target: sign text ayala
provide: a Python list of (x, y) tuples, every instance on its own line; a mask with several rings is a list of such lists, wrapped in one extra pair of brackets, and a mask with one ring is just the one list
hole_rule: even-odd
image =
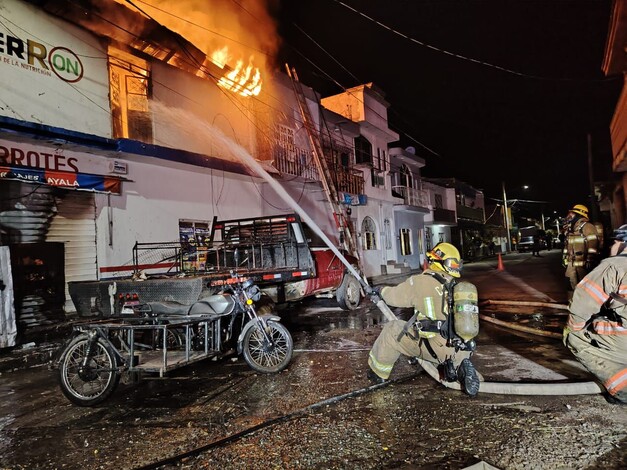
[(45, 45), (31, 39), (26, 40), (4, 33), (0, 32), (0, 53), (3, 63), (11, 65), (50, 76), (54, 73), (59, 78), (70, 83), (78, 82), (83, 76), (84, 71), (82, 62), (74, 52), (65, 47), (55, 47), (47, 48)]

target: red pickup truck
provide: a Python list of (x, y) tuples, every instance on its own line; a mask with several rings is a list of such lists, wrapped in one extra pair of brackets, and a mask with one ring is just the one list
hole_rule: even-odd
[[(361, 300), (361, 287), (358, 281), (329, 247), (295, 214), (220, 221), (214, 219), (209, 246), (216, 251), (207, 258), (214, 267), (223, 265), (217, 270), (223, 272), (236, 264), (238, 270), (242, 270), (259, 284), (262, 290), (277, 303), (297, 301), (309, 296), (335, 297), (341, 309), (350, 310), (356, 309)], [(342, 256), (357, 269), (357, 259), (343, 252)], [(237, 262), (230, 262), (235, 253), (239, 257)]]
[[(346, 310), (356, 309), (362, 298), (362, 290), (359, 282), (339, 259), (296, 214), (229, 220), (213, 220), (210, 234), (192, 235), (174, 243), (136, 243), (133, 252), (134, 264), (146, 267), (146, 259), (152, 260), (155, 266), (171, 265), (167, 273), (149, 269), (149, 274), (136, 272), (133, 277), (95, 281), (73, 282), (69, 284), (70, 294), (79, 315), (84, 316), (100, 315), (105, 316), (119, 313), (120, 300), (136, 299), (143, 302), (156, 301), (171, 301), (188, 304), (218, 291), (234, 272), (253, 280), (272, 301), (279, 304), (297, 301), (309, 296), (335, 297), (340, 307)], [(342, 254), (357, 270), (357, 259), (342, 252)]]

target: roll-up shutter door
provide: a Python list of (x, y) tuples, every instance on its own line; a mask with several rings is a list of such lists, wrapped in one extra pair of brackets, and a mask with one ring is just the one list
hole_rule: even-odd
[(68, 291), (68, 282), (90, 280), (97, 280), (96, 218), (94, 194), (80, 191), (65, 191), (64, 197), (57, 199), (57, 212), (50, 225), (46, 240), (50, 242), (63, 242), (65, 257), (65, 312), (76, 312)]

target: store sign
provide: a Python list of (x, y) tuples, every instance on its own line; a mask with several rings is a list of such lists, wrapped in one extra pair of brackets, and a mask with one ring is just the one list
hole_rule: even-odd
[(113, 172), (109, 166), (110, 160), (104, 157), (96, 157), (91, 155), (68, 151), (55, 151), (45, 147), (7, 141), (0, 139), (0, 179), (10, 179), (25, 182), (74, 189), (120, 193), (122, 178), (107, 173)]
[(367, 205), (367, 196), (362, 194), (357, 195), (353, 194), (340, 192), (339, 194), (340, 200), (342, 203), (353, 206), (363, 205)]
[(55, 46), (51, 47), (29, 38), (24, 39), (8, 33), (0, 32), (0, 55), (3, 65), (8, 65), (37, 73), (46, 76), (55, 76), (68, 83), (76, 83), (82, 79), (84, 72), (83, 64), (77, 54), (67, 47)]

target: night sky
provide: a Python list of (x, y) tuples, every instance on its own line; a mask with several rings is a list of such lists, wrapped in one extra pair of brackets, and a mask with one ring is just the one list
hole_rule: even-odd
[[(622, 85), (622, 76), (603, 77), (601, 69), (611, 9), (610, 0), (461, 0), (282, 0), (277, 14), (283, 43), (279, 59), (296, 68), (301, 81), (327, 96), (362, 83), (373, 82), (382, 89), (391, 105), (389, 112), (390, 127), (401, 134), (400, 146), (414, 146), (427, 163), (422, 172), (425, 177), (455, 177), (483, 190), (487, 198), (502, 198), (501, 183), (505, 182), (508, 197), (548, 202), (543, 211), (565, 213), (571, 205), (589, 202), (588, 155), (587, 135), (591, 134), (595, 181), (612, 179), (609, 125)], [(408, 37), (403, 37), (372, 21), (377, 21)]]

